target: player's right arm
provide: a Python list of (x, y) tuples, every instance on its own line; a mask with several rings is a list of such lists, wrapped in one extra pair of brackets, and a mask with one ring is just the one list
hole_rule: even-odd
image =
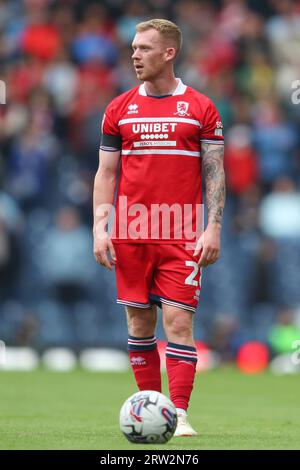
[[(99, 165), (94, 182), (93, 202), (94, 222), (93, 230), (94, 242), (94, 255), (98, 263), (112, 270), (112, 265), (116, 264), (116, 258), (114, 248), (110, 237), (107, 230), (108, 218), (113, 205), (120, 154), (120, 150), (116, 151), (111, 151), (99, 150)], [(109, 259), (109, 253), (111, 258)]]

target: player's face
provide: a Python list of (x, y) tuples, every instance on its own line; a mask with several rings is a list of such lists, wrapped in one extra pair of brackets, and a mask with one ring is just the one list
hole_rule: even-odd
[(174, 48), (167, 47), (167, 46), (159, 32), (153, 29), (148, 30), (143, 32), (139, 32), (136, 34), (132, 44), (133, 52), (132, 57), (137, 78), (142, 81), (148, 81), (158, 77), (164, 70), (167, 64), (174, 53)]

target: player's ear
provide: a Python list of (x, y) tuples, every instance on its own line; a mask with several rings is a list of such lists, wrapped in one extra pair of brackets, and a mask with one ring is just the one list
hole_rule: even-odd
[(166, 50), (165, 56), (167, 61), (173, 60), (175, 58), (176, 54), (176, 49), (173, 47), (168, 47)]

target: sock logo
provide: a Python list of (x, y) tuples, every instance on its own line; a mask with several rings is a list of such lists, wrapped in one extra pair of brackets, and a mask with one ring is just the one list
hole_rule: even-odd
[(138, 365), (136, 366), (146, 365), (146, 361), (144, 357), (138, 356), (133, 356), (131, 359), (131, 365)]
[(187, 361), (183, 360), (179, 360), (178, 363), (185, 363), (191, 365), (193, 367), (194, 367), (194, 363), (192, 362)]

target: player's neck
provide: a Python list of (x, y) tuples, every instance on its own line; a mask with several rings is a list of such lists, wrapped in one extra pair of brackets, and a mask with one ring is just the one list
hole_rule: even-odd
[(178, 85), (178, 81), (175, 77), (174, 75), (170, 77), (167, 77), (161, 78), (151, 81), (146, 81), (144, 82), (145, 88), (147, 95), (158, 96), (167, 95), (171, 95), (176, 89)]

